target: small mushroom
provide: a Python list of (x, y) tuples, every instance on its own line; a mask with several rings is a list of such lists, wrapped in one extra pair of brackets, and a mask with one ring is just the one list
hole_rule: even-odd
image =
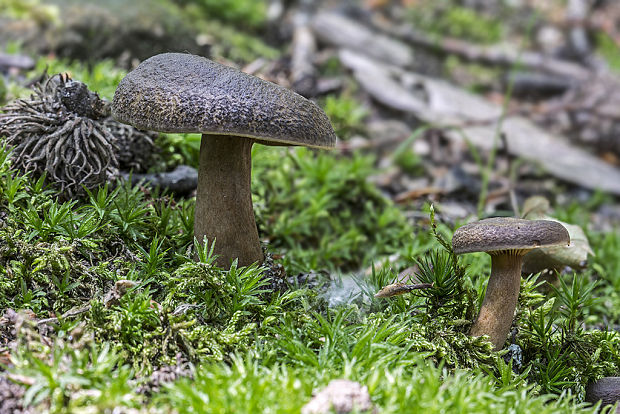
[(516, 307), (520, 286), (522, 259), (525, 254), (535, 248), (557, 245), (569, 245), (570, 239), (567, 230), (558, 222), (547, 220), (528, 220), (512, 218), (490, 218), (465, 225), (455, 231), (452, 241), (454, 253), (461, 254), (475, 252), (487, 252), (491, 257), (491, 272), (486, 292), (479, 315), (470, 332), (472, 336), (488, 335), (496, 351), (502, 348), (510, 329)]
[(316, 104), (285, 88), (199, 56), (179, 53), (165, 53), (147, 59), (121, 81), (115, 93), (112, 106), (112, 114), (118, 121), (132, 125), (140, 129), (177, 133), (202, 133), (195, 214), (194, 235), (201, 243), (205, 235), (208, 240), (216, 240), (215, 251), (218, 256), (217, 265), (227, 267), (235, 257), (241, 266), (263, 261), (263, 253), (260, 245), (251, 198), (251, 148), (254, 142), (270, 145), (299, 145), (317, 148), (326, 148), (335, 146), (336, 136), (326, 115)]

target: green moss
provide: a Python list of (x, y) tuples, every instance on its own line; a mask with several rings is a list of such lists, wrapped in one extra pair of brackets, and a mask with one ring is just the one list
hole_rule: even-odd
[[(585, 329), (617, 316), (617, 263), (620, 240), (617, 233), (590, 237), (597, 256), (591, 273), (574, 277), (547, 297), (537, 291), (533, 280), (523, 281), (515, 325), (515, 343), (523, 350), (522, 360), (506, 363), (484, 338), (470, 338), (467, 333), (483, 295), (489, 259), (486, 255), (455, 256), (449, 246), (452, 229), (441, 223), (419, 220), (415, 229), (369, 179), (376, 171), (373, 157), (356, 154), (350, 157), (304, 149), (255, 146), (253, 152), (253, 180), (254, 202), (260, 233), (272, 251), (285, 254), (283, 262), (289, 276), (301, 271), (312, 282), (278, 280), (279, 291), (263, 266), (216, 268), (209, 245), (197, 250), (192, 241), (194, 200), (178, 200), (126, 184), (94, 191), (82, 200), (61, 203), (45, 185), (13, 170), (6, 149), (0, 148), (0, 308), (32, 309), (38, 318), (59, 317), (42, 330), (27, 318), (21, 323), (9, 373), (25, 382), (27, 400), (35, 411), (68, 412), (122, 408), (186, 412), (299, 412), (314, 390), (341, 376), (364, 383), (381, 412), (591, 412), (566, 395), (583, 398), (584, 384), (601, 376), (620, 374), (619, 337), (617, 332)], [(185, 359), (198, 368), (193, 379), (183, 379), (155, 390), (148, 397), (136, 391), (158, 367)], [(433, 287), (385, 300), (372, 297), (379, 288), (398, 280), (400, 269), (416, 264), (415, 277)], [(370, 266), (377, 263), (370, 275), (359, 275), (349, 297), (338, 305), (327, 304), (338, 274)], [(168, 142), (167, 153), (183, 148), (173, 163), (194, 159), (198, 140), (177, 136)], [(137, 284), (116, 302), (104, 302), (104, 295), (121, 279), (132, 280)], [(580, 207), (560, 214), (588, 222)], [(63, 313), (87, 306), (89, 311), (63, 317)], [(400, 257), (388, 265), (378, 266), (387, 255)], [(591, 288), (588, 278), (599, 278), (599, 284)], [(310, 268), (328, 272), (308, 275)]]
[(585, 331), (581, 324), (584, 316), (584, 312), (591, 303), (593, 285), (586, 279), (574, 274), (571, 283), (561, 280), (562, 284), (555, 292), (555, 297), (549, 298), (534, 290), (537, 284), (533, 279), (523, 283), (517, 314), (517, 325), (521, 329), (516, 341), (523, 351), (523, 360), (529, 367), (529, 379), (537, 384), (543, 393), (560, 393), (562, 389), (571, 388), (575, 394), (582, 394), (587, 384), (603, 376), (617, 376), (620, 372), (620, 354), (618, 348), (620, 337), (616, 331)]
[(286, 266), (291, 266), (295, 269), (324, 268), (356, 269), (402, 248), (413, 239), (413, 231), (402, 214), (367, 178), (374, 172), (373, 157), (356, 155), (351, 158), (342, 158), (327, 152), (315, 152), (302, 148), (292, 150), (267, 147), (253, 149), (253, 191), (255, 195), (255, 208), (260, 232), (269, 237), (269, 249), (279, 254), (284, 253)]
[[(383, 413), (423, 412), (432, 413), (459, 412), (504, 412), (527, 413), (585, 412), (594, 413), (595, 409), (584, 410), (569, 397), (556, 400), (549, 396), (532, 397), (530, 387), (519, 384), (511, 384), (498, 388), (484, 375), (459, 370), (453, 374), (439, 367), (416, 360), (402, 360), (393, 367), (379, 365), (371, 367), (362, 360), (350, 360), (344, 369), (322, 371), (279, 364), (266, 368), (259, 359), (248, 356), (236, 357), (231, 365), (204, 365), (199, 368), (194, 379), (180, 381), (156, 397), (156, 406), (173, 407), (180, 413), (243, 412), (299, 413), (301, 409), (312, 397), (313, 391), (324, 388), (331, 379), (345, 378), (357, 381), (367, 386), (373, 404)], [(247, 398), (258, 394), (261, 398)]]
[(611, 69), (615, 72), (620, 72), (620, 49), (615, 41), (606, 33), (601, 32), (596, 34), (596, 49), (597, 53), (603, 57), (608, 64)]
[(222, 58), (243, 64), (251, 62), (259, 58), (275, 60), (280, 56), (280, 52), (277, 48), (266, 43), (257, 33), (265, 28), (267, 4), (265, 0), (202, 0), (198, 1), (178, 0), (177, 2), (182, 6), (185, 17), (192, 29), (199, 33), (197, 40), (200, 45), (208, 45), (210, 55), (214, 58)]
[(200, 0), (196, 1), (182, 0), (176, 0), (180, 4), (196, 10), (194, 12), (202, 15), (205, 20), (217, 20), (223, 23), (231, 24), (244, 29), (251, 28), (256, 29), (263, 26), (266, 18), (267, 4), (266, 0)]
[(585, 232), (595, 255), (589, 256), (586, 269), (582, 271), (582, 278), (591, 281), (598, 281), (593, 292), (593, 296), (598, 299), (584, 311), (584, 319), (589, 326), (612, 326), (620, 324), (620, 230), (615, 226), (606, 232), (596, 231), (591, 230), (592, 214), (603, 204), (613, 203), (604, 193), (597, 192), (585, 203), (573, 202), (566, 206), (555, 206), (555, 216), (562, 221), (579, 225)]
[(32, 349), (22, 348), (14, 355), (12, 361), (15, 365), (12, 369), (21, 373), (23, 379), (27, 379), (38, 385), (30, 387), (23, 399), (24, 406), (39, 407), (36, 411), (43, 411), (57, 413), (71, 412), (88, 407), (89, 410), (95, 409), (99, 412), (111, 411), (119, 404), (136, 408), (140, 406), (141, 396), (133, 394), (132, 401), (123, 401), (132, 391), (132, 374), (128, 366), (124, 365), (118, 355), (111, 351), (107, 343), (103, 346), (87, 341), (80, 347), (70, 343), (71, 339), (60, 341), (53, 346), (45, 345), (39, 347), (40, 352), (34, 353)]
[(501, 20), (478, 13), (472, 9), (454, 4), (456, 2), (446, 0), (438, 2), (430, 1), (423, 1), (411, 7), (409, 15), (416, 27), (420, 29), (439, 36), (451, 37), (469, 40), (475, 42), (488, 44), (497, 42), (501, 40), (503, 35), (503, 28)]
[(26, 20), (31, 19), (39, 23), (48, 23), (52, 22), (57, 23), (59, 18), (59, 11), (56, 6), (47, 4), (39, 0), (0, 0), (0, 14), (9, 18)]
[(216, 57), (220, 57), (241, 63), (249, 63), (259, 58), (275, 60), (280, 56), (280, 51), (274, 47), (267, 44), (259, 37), (248, 32), (246, 27), (236, 28), (221, 23), (216, 20), (198, 20), (194, 23), (197, 30), (201, 33), (201, 39), (210, 45), (210, 55)]
[(178, 165), (183, 164), (192, 166), (198, 169), (201, 138), (201, 134), (165, 134), (161, 133), (156, 141), (156, 146), (161, 149), (160, 153), (155, 157), (159, 156), (159, 164), (155, 165), (153, 171), (169, 171), (174, 169)]
[(369, 113), (355, 98), (344, 95), (337, 96), (329, 95), (321, 104), (321, 105), (331, 122), (338, 138), (346, 140), (351, 137), (354, 133), (363, 131), (363, 121)]

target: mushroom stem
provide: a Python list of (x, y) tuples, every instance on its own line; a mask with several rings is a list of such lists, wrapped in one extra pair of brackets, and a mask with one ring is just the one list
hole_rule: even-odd
[(244, 266), (256, 262), (263, 263), (263, 254), (259, 240), (253, 209), (251, 195), (251, 150), (253, 141), (249, 138), (202, 134), (195, 213), (194, 234), (201, 244), (205, 236), (209, 242), (216, 240), (214, 252), (218, 255), (216, 265), (227, 268), (233, 259), (238, 258), (238, 264)]
[(501, 349), (510, 330), (514, 316), (520, 288), (522, 257), (522, 252), (516, 251), (504, 251), (491, 254), (492, 261), (491, 272), (485, 296), (477, 319), (471, 329), (470, 336), (477, 336), (488, 335), (496, 351)]

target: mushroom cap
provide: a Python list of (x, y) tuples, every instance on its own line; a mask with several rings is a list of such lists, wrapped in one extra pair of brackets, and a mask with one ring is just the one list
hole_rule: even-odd
[(569, 233), (563, 225), (555, 221), (547, 220), (529, 220), (506, 217), (485, 219), (465, 225), (455, 231), (452, 241), (452, 246), (455, 253), (460, 254), (474, 252), (486, 252), (490, 253), (505, 250), (520, 250), (525, 251), (545, 246), (566, 245), (570, 243)]
[(596, 381), (587, 385), (586, 390), (585, 401), (592, 403), (597, 403), (598, 401), (602, 401), (602, 406), (616, 403), (614, 402), (620, 401), (620, 377), (603, 377)]
[(119, 121), (132, 125), (139, 129), (178, 133), (197, 133), (242, 136), (256, 139), (267, 144), (298, 145), (321, 148), (335, 146), (336, 136), (327, 116), (316, 104), (288, 89), (242, 72), (234, 68), (217, 63), (200, 56), (178, 53), (164, 53), (152, 57), (144, 61), (121, 81), (115, 93), (112, 105), (112, 116)]

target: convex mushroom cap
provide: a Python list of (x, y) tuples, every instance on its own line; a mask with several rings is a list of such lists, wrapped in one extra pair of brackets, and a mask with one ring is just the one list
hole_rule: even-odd
[(586, 389), (585, 400), (586, 401), (594, 404), (600, 401), (602, 407), (607, 405), (614, 404), (620, 400), (620, 377), (603, 377), (596, 381), (587, 385)]
[(120, 82), (113, 99), (112, 114), (118, 121), (132, 125), (140, 129), (174, 133), (195, 133), (228, 135), (253, 138), (266, 143), (294, 145), (322, 148), (335, 147), (336, 136), (327, 116), (315, 103), (288, 89), (200, 56), (178, 53), (166, 53), (151, 57), (143, 62)]
[(549, 220), (529, 220), (506, 217), (498, 217), (485, 219), (465, 225), (455, 231), (452, 241), (454, 253), (461, 254), (475, 252), (485, 252), (490, 253), (507, 250), (526, 251), (541, 247), (559, 245), (568, 245), (570, 241), (569, 233), (564, 226), (557, 222)]
[(455, 231), (452, 241), (453, 251), (458, 254), (477, 252), (485, 252), (491, 255), (491, 272), (484, 299), (479, 314), (470, 331), (471, 336), (488, 335), (495, 350), (501, 349), (510, 330), (519, 294), (522, 260), (525, 254), (535, 248), (565, 244), (570, 242), (568, 231), (558, 222), (547, 220), (528, 220), (513, 218), (490, 218), (465, 225)]
[(176, 53), (167, 53), (148, 58), (121, 81), (115, 93), (112, 106), (112, 115), (118, 120), (141, 129), (178, 133), (202, 133), (194, 227), (194, 236), (200, 243), (206, 238), (211, 242), (215, 240), (215, 252), (218, 256), (216, 263), (225, 268), (236, 257), (240, 266), (264, 261), (253, 212), (250, 187), (251, 175), (251, 148), (254, 142), (272, 145), (299, 145), (317, 148), (327, 148), (335, 146), (336, 136), (326, 115), (316, 104), (285, 88), (199, 56)]

